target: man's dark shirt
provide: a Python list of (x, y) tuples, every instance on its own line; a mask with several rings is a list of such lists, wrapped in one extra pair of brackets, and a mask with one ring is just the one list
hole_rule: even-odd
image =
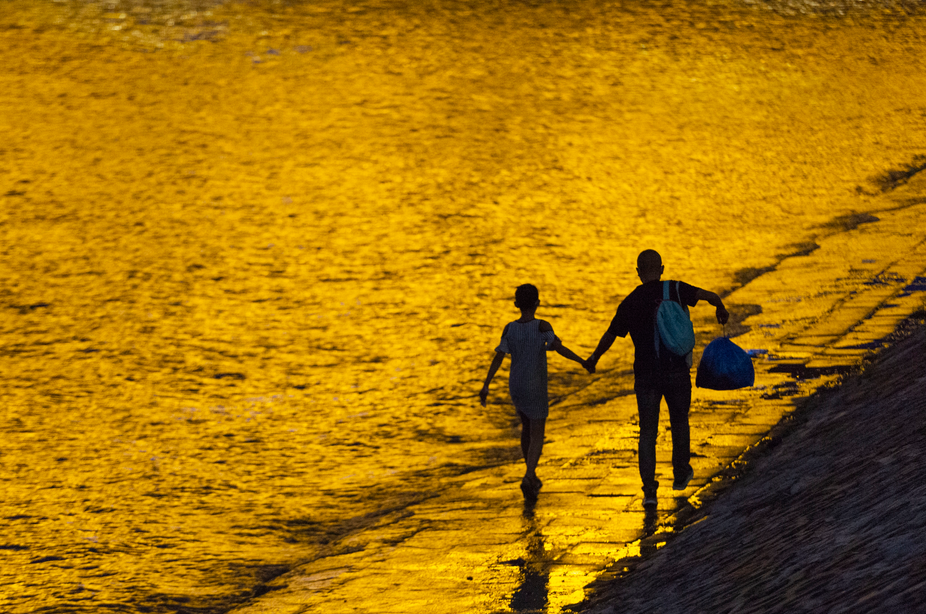
[[(636, 385), (646, 385), (655, 381), (661, 373), (689, 370), (686, 358), (675, 355), (662, 345), (657, 360), (654, 335), (656, 309), (663, 296), (663, 281), (651, 281), (639, 286), (621, 302), (607, 332), (619, 337), (625, 337), (629, 333), (635, 347), (634, 372)], [(697, 293), (700, 289), (683, 282), (678, 283), (678, 297), (675, 291), (675, 281), (670, 283), (670, 299), (692, 307), (698, 303)]]

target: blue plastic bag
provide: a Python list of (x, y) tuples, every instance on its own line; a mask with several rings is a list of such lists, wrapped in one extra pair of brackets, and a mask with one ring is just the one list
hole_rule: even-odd
[(718, 390), (733, 390), (753, 386), (755, 379), (755, 374), (751, 358), (748, 353), (725, 337), (720, 337), (713, 340), (704, 350), (697, 370), (696, 387)]

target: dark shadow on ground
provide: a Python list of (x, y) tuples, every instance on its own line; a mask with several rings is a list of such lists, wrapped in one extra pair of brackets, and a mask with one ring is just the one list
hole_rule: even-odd
[(546, 551), (544, 536), (537, 523), (534, 512), (535, 501), (525, 501), (523, 514), (524, 536), (526, 543), (526, 553), (524, 558), (518, 561), (520, 568), (520, 584), (513, 594), (510, 603), (512, 611), (522, 614), (544, 613), (548, 600), (549, 568), (553, 561)]

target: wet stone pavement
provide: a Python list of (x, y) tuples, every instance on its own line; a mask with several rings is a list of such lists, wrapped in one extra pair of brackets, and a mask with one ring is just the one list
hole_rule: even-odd
[[(566, 433), (551, 420), (539, 473), (545, 483), (537, 504), (524, 504), (518, 488), (522, 467), (513, 463), (448, 479), (433, 496), (383, 514), (367, 529), (330, 544), (330, 553), (303, 565), (257, 589), (262, 595), (234, 611), (239, 614), (314, 611), (323, 605), (326, 612), (426, 612), (438, 607), (445, 612), (556, 612), (582, 609), (585, 601), (632, 562), (652, 555), (686, 525), (704, 503), (718, 498), (739, 474), (750, 450), (795, 410), (795, 403), (857, 368), (867, 354), (885, 344), (900, 321), (925, 305), (926, 243), (921, 222), (926, 202), (926, 174), (921, 173), (883, 197), (880, 210), (858, 222), (823, 229), (808, 252), (785, 258), (775, 267), (724, 298), (735, 315), (731, 329), (741, 347), (758, 350), (756, 387), (728, 393), (695, 389), (691, 418), (694, 479), (688, 490), (678, 493), (671, 490), (670, 442), (665, 411), (662, 416), (657, 476), (662, 482), (657, 513), (643, 513), (635, 449), (635, 400), (630, 390), (606, 403), (595, 405), (601, 387), (614, 384), (606, 375), (558, 405), (559, 412), (582, 412), (589, 417)], [(780, 303), (767, 305), (743, 320), (755, 292), (782, 296)], [(788, 288), (788, 278), (816, 276), (820, 282), (803, 293)], [(563, 454), (568, 450), (585, 450), (579, 456)]]

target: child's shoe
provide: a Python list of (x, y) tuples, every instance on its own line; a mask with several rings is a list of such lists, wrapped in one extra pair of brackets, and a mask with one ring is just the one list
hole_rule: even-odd
[(532, 479), (532, 483), (535, 491), (537, 492), (541, 489), (543, 484), (542, 483), (540, 479), (535, 475), (534, 475)]
[(531, 477), (526, 476), (522, 479), (521, 486), (522, 493), (524, 494), (525, 499), (534, 500), (537, 498), (539, 491), (542, 487), (542, 483), (538, 477), (535, 475)]
[(537, 497), (537, 491), (534, 486), (532, 482), (529, 478), (525, 477), (522, 480), (520, 487), (524, 496), (525, 500), (535, 500)]

